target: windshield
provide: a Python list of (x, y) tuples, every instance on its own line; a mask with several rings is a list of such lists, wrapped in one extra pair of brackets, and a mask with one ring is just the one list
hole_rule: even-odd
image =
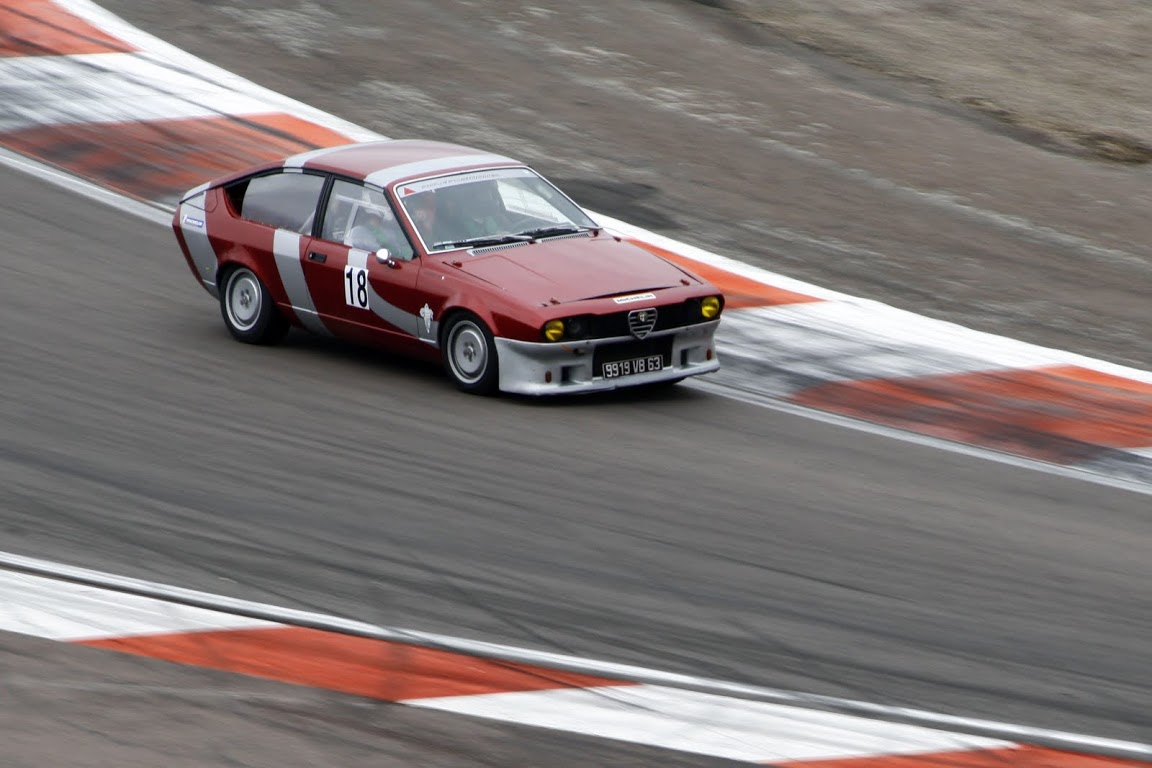
[(457, 174), (397, 185), (395, 192), (427, 250), (432, 252), (542, 238), (579, 232), (597, 226), (582, 210), (555, 187), (532, 170), (525, 168), (503, 168)]

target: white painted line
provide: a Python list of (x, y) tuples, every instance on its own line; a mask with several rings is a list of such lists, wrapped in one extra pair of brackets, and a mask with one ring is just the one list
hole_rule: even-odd
[(855, 299), (854, 297), (779, 274), (656, 234), (601, 213), (587, 211), (591, 217), (609, 230), (624, 237), (636, 239), (683, 256), (694, 261), (716, 267), (766, 285), (802, 294), (818, 299), (831, 301)]
[(99, 53), (86, 55), (18, 57), (0, 58), (0, 100), (6, 107), (0, 114), (0, 131), (5, 132), (41, 126), (119, 122), (142, 122), (278, 111), (263, 101), (248, 94), (212, 83), (195, 75), (166, 68), (136, 53)]
[(176, 603), (276, 624), (310, 627), (326, 631), (438, 649), (485, 658), (495, 658), (513, 662), (665, 688), (671, 688), (748, 701), (788, 705), (799, 709), (851, 715), (868, 720), (881, 720), (1038, 745), (1116, 755), (1133, 759), (1152, 759), (1152, 745), (910, 709), (710, 679), (635, 666), (399, 628), (380, 626), (317, 613), (300, 611), (89, 570), (0, 551), (0, 568), (82, 585)]
[(259, 111), (283, 111), (341, 133), (356, 141), (378, 140), (386, 137), (255, 83), (192, 55), (150, 34), (133, 26), (89, 0), (53, 0), (56, 4), (110, 35), (139, 49), (155, 63), (170, 69), (174, 78), (194, 76), (225, 90), (230, 90), (257, 100), (265, 107)]
[(572, 732), (735, 760), (774, 762), (1009, 748), (1017, 746), (1013, 742), (957, 734), (930, 728), (658, 686), (630, 686), (488, 694), (408, 700), (402, 703), (414, 706)]
[(0, 571), (0, 593), (5, 597), (0, 603), (0, 629), (60, 641), (72, 641), (147, 635), (276, 626), (270, 623), (204, 609), (27, 574)]
[(808, 387), (829, 382), (916, 377), (1063, 364), (1066, 354), (1003, 338), (997, 345), (975, 338), (969, 330), (953, 324), (916, 317), (920, 322), (909, 324), (904, 312), (885, 306), (865, 306), (851, 302), (826, 301), (727, 312), (716, 336), (721, 359), (731, 376), (741, 376), (748, 388), (783, 397)]
[[(1029, 470), (1140, 494), (1152, 496), (1152, 483), (1111, 474), (1110, 467), (1074, 466), (1057, 465), (977, 446), (950, 441), (798, 405), (761, 391), (756, 382), (749, 382), (723, 368), (710, 378), (698, 377), (680, 385), (771, 410), (912, 444), (972, 457), (1017, 468)], [(1123, 451), (1139, 455), (1142, 451)]]
[(75, 193), (81, 196), (159, 225), (170, 226), (174, 212), (172, 208), (135, 199), (115, 191), (102, 187), (36, 160), (23, 156), (0, 147), (0, 165), (25, 173), (46, 182)]

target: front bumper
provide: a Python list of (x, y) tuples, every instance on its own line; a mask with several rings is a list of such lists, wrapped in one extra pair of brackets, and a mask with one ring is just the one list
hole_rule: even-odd
[(519, 341), (499, 337), (495, 339), (499, 363), (499, 389), (504, 392), (536, 395), (596, 392), (679, 379), (715, 371), (720, 367), (715, 351), (714, 334), (721, 320), (717, 320), (652, 333), (646, 339), (655, 339), (672, 336), (671, 363), (660, 370), (609, 378), (595, 375), (593, 360), (596, 348), (604, 345), (633, 342), (630, 336), (569, 342), (539, 343)]

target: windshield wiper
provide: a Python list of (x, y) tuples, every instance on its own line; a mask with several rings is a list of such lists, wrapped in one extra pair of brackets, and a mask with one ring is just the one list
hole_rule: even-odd
[(439, 242), (432, 244), (432, 250), (437, 250), (449, 247), (457, 248), (466, 247), (479, 247), (529, 241), (533, 239), (530, 235), (517, 234), (510, 235), (484, 236)]
[(573, 234), (587, 230), (586, 227), (575, 225), (555, 225), (553, 226), (543, 227), (518, 233), (518, 235), (534, 239), (567, 234)]
[(518, 233), (519, 236), (526, 237), (532, 239), (569, 234), (574, 234), (585, 231), (588, 231), (589, 227), (571, 224), (569, 225), (559, 225), (539, 228)]

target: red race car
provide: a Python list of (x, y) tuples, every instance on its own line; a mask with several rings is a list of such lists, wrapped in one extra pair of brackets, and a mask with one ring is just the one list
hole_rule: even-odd
[(312, 151), (220, 178), (187, 192), (177, 208), (172, 227), (192, 273), (219, 302), (226, 327), (237, 340), (257, 344), (278, 342), (291, 326), (377, 345), (402, 353), (439, 360), (462, 391), (543, 394), (595, 391), (668, 381), (719, 369), (713, 340), (725, 299), (717, 289), (699, 277), (605, 231), (561, 191), (521, 162), (465, 147), (436, 142), (397, 140), (355, 144)]

